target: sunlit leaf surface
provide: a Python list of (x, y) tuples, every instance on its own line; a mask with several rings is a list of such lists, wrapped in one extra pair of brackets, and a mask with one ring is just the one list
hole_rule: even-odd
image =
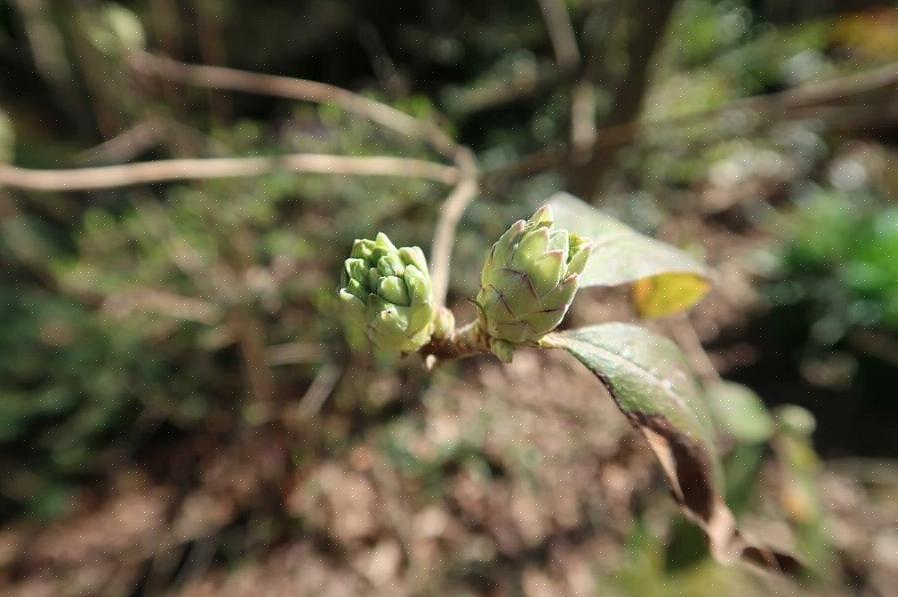
[(715, 444), (711, 417), (700, 386), (692, 375), (685, 357), (674, 343), (641, 327), (622, 323), (610, 323), (548, 335), (544, 345), (565, 349), (595, 374), (631, 423), (643, 434), (660, 462), (684, 513), (708, 534), (711, 552), (720, 561), (742, 559), (767, 568), (793, 572), (800, 568), (795, 558), (747, 543), (738, 532), (733, 516), (723, 499), (723, 483), (719, 458)]
[(645, 317), (662, 317), (690, 308), (703, 298), (710, 288), (709, 276), (706, 268), (689, 255), (669, 245), (638, 233), (625, 225), (609, 217), (572, 195), (561, 193), (553, 196), (549, 201), (558, 227), (564, 228), (589, 238), (594, 242), (594, 251), (580, 279), (580, 287), (633, 284), (633, 300), (640, 314)]

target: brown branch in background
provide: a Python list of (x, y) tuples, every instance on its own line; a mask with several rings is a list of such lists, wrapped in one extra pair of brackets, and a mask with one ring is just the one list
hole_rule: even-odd
[[(861, 96), (882, 92), (894, 94), (898, 87), (898, 61), (866, 72), (805, 85), (775, 93), (742, 98), (715, 108), (692, 112), (670, 118), (646, 121), (632, 121), (602, 128), (597, 132), (594, 147), (610, 150), (634, 142), (644, 133), (657, 130), (670, 131), (675, 128), (691, 126), (732, 113), (744, 112), (753, 113), (758, 120), (768, 124), (789, 119), (819, 119), (826, 124), (832, 123), (843, 128), (851, 129), (850, 122), (844, 122), (846, 115), (855, 120), (862, 112), (871, 113), (870, 105), (854, 105), (845, 102), (857, 102)], [(492, 185), (499, 179), (522, 177), (543, 171), (562, 167), (582, 156), (583, 152), (567, 146), (542, 149), (514, 163), (485, 172), (485, 184)], [(873, 110), (873, 117), (893, 118), (898, 102), (885, 98), (880, 110)], [(864, 125), (870, 126), (869, 118), (864, 118)]]
[(151, 288), (133, 288), (128, 291), (107, 296), (102, 305), (103, 311), (114, 317), (125, 318), (136, 312), (161, 314), (179, 320), (199, 322), (210, 326), (218, 324), (223, 316), (223, 310), (215, 304), (196, 297), (184, 296)]
[[(640, 0), (633, 3), (633, 8), (629, 18), (635, 29), (629, 33), (626, 53), (629, 59), (624, 75), (615, 85), (609, 113), (603, 123), (603, 127), (612, 127), (633, 121), (639, 115), (644, 97), (648, 88), (655, 53), (662, 39), (675, 4), (675, 0)], [(572, 187), (575, 193), (587, 200), (595, 196), (610, 165), (614, 150), (602, 140), (603, 134), (601, 130), (597, 135), (592, 155), (586, 163), (574, 168), (573, 172)]]
[(268, 346), (266, 353), (266, 361), (270, 366), (312, 363), (317, 363), (322, 361), (327, 357), (327, 352), (323, 344), (301, 343), (295, 343), (294, 342)]
[(577, 68), (562, 68), (554, 64), (546, 63), (537, 66), (534, 71), (528, 71), (515, 75), (511, 80), (488, 84), (468, 89), (457, 89), (445, 97), (446, 108), (453, 117), (462, 118), (476, 113), (498, 108), (544, 94), (573, 82), (576, 78)]
[(223, 153), (227, 150), (222, 143), (189, 126), (167, 118), (150, 117), (125, 130), (114, 137), (91, 148), (82, 151), (74, 156), (73, 161), (83, 165), (100, 164), (117, 164), (131, 161), (150, 149), (161, 146), (168, 148), (173, 151), (188, 147), (192, 155), (198, 153), (204, 148), (211, 154)]
[(167, 130), (165, 124), (159, 120), (149, 119), (140, 122), (115, 136), (94, 147), (81, 152), (75, 156), (75, 161), (82, 163), (113, 162), (127, 162), (160, 143)]
[(466, 149), (458, 154), (460, 182), (443, 203), (436, 226), (431, 254), (431, 275), (434, 298), (438, 308), (444, 306), (448, 290), (451, 255), (454, 244), (457, 226), (464, 212), (477, 195), (479, 189), (478, 182), (478, 171), (473, 153)]
[[(361, 116), (410, 138), (427, 143), (431, 148), (454, 161), (456, 166), (451, 172), (458, 175), (457, 186), (444, 202), (436, 227), (431, 258), (434, 293), (437, 304), (442, 307), (447, 294), (451, 256), (457, 225), (467, 207), (478, 193), (478, 171), (473, 153), (469, 149), (458, 144), (432, 123), (419, 120), (392, 107), (339, 87), (319, 82), (280, 76), (246, 72), (228, 68), (188, 64), (142, 52), (132, 54), (131, 63), (137, 71), (200, 87), (240, 91), (321, 103), (332, 103), (351, 113)], [(440, 182), (446, 181), (449, 170), (440, 171)]]
[(308, 154), (296, 154), (273, 158), (236, 158), (172, 160), (73, 170), (31, 170), (0, 164), (0, 185), (30, 190), (89, 190), (175, 180), (259, 175), (278, 170), (354, 175), (401, 176), (427, 179), (457, 186), (444, 202), (435, 230), (431, 261), (435, 297), (438, 305), (443, 305), (448, 290), (449, 270), (456, 229), (465, 210), (478, 193), (478, 171), (473, 152), (457, 143), (431, 123), (422, 121), (384, 104), (339, 87), (319, 82), (280, 76), (247, 72), (223, 67), (188, 64), (138, 51), (130, 57), (131, 65), (139, 72), (169, 80), (210, 89), (225, 89), (321, 103), (332, 103), (410, 138), (427, 143), (431, 148), (456, 162), (454, 167), (421, 160), (386, 157), (355, 157)]
[(0, 164), (0, 186), (37, 191), (80, 191), (112, 188), (177, 180), (190, 180), (258, 176), (280, 171), (315, 173), (335, 175), (394, 176), (426, 179), (449, 185), (458, 181), (458, 171), (455, 167), (422, 160), (390, 157), (359, 157), (318, 154), (291, 154), (283, 156), (265, 157), (191, 159), (177, 159), (89, 168), (53, 170), (33, 170)]
[(454, 116), (460, 118), (479, 112), (495, 109), (510, 104), (554, 91), (561, 87), (565, 87), (575, 82), (578, 76), (581, 59), (574, 30), (567, 9), (562, 0), (539, 0), (540, 5), (555, 57), (555, 64), (546, 63), (537, 65), (535, 69), (516, 74), (511, 80), (488, 83), (477, 87), (457, 89), (445, 95), (446, 109)]
[(349, 112), (375, 122), (408, 138), (424, 142), (446, 157), (455, 159), (459, 146), (434, 124), (419, 120), (390, 106), (342, 88), (320, 82), (289, 77), (249, 72), (224, 67), (189, 64), (143, 52), (136, 52), (129, 59), (135, 71), (168, 80), (210, 89), (228, 90), (286, 98), (295, 100), (334, 104)]
[(327, 399), (331, 394), (340, 378), (342, 371), (336, 366), (329, 363), (322, 366), (302, 397), (290, 412), (293, 424), (313, 419), (321, 409)]
[(576, 36), (567, 7), (563, 0), (539, 0), (544, 22), (551, 41), (558, 66), (562, 68), (568, 68), (577, 66), (581, 59)]

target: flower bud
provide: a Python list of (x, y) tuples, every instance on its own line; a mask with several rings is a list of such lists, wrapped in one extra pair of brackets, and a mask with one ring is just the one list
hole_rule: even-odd
[(375, 240), (361, 239), (354, 242), (350, 257), (344, 263), (339, 297), (359, 325), (364, 325), (369, 339), (381, 349), (396, 352), (415, 352), (429, 342), (433, 331), (435, 309), (426, 260), (420, 247), (396, 248), (384, 233), (379, 233)]
[(592, 248), (590, 241), (563, 229), (555, 229), (551, 209), (545, 205), (529, 219), (516, 221), (492, 247), (482, 270), (481, 285), (476, 301), (480, 308), (480, 326), (493, 338), (516, 344), (532, 343), (557, 327), (564, 317), (578, 288), (579, 276), (585, 267)]

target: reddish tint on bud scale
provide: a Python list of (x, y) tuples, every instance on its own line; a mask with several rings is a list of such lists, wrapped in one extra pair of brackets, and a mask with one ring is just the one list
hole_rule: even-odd
[(564, 317), (578, 288), (579, 276), (586, 264), (591, 251), (591, 243), (579, 236), (562, 229), (555, 229), (551, 209), (546, 206), (537, 211), (529, 220), (516, 221), (492, 247), (482, 270), (481, 285), (476, 301), (480, 308), (480, 326), (493, 338), (515, 344), (532, 343), (557, 327)]

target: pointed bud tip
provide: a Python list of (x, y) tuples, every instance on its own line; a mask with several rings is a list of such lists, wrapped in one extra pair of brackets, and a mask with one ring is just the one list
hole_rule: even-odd
[(546, 224), (550, 226), (553, 224), (554, 220), (552, 209), (549, 205), (544, 205), (535, 212), (528, 221), (529, 224), (534, 225), (542, 225)]
[(382, 232), (378, 232), (375, 239), (375, 243), (378, 248), (384, 249), (388, 251), (396, 251), (398, 250), (386, 234)]

